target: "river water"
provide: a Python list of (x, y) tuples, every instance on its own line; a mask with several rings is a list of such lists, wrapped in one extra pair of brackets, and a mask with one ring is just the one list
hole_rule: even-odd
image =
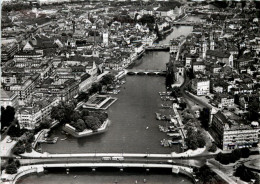
[[(158, 125), (165, 125), (165, 122), (155, 120), (155, 112), (164, 112), (160, 108), (161, 100), (158, 92), (165, 91), (165, 78), (161, 76), (146, 76), (126, 76), (126, 84), (122, 85), (120, 93), (115, 96), (119, 99), (108, 109), (109, 118), (112, 122), (107, 132), (101, 134), (78, 139), (69, 136), (65, 141), (59, 140), (66, 137), (60, 133), (60, 129), (55, 131), (53, 136), (61, 137), (56, 144), (42, 144), (42, 151), (52, 153), (82, 153), (93, 152), (108, 153), (115, 152), (119, 153), (123, 152), (132, 153), (161, 153), (180, 152), (179, 146), (175, 146), (171, 148), (165, 148), (160, 145), (160, 141), (168, 136), (164, 133), (159, 131)], [(147, 179), (148, 183), (182, 183), (186, 184), (192, 182), (182, 176), (169, 174), (163, 176), (154, 174), (150, 175), (139, 173), (129, 173), (125, 172), (115, 173), (101, 173), (95, 172), (95, 174), (85, 173), (73, 173), (79, 176), (75, 178), (71, 175), (64, 174), (50, 174), (39, 176), (34, 175), (25, 178), (19, 183), (40, 183), (38, 184), (61, 183), (65, 184), (74, 183), (115, 183), (115, 179), (119, 183), (134, 183), (137, 179), (138, 183), (142, 183), (143, 177)], [(135, 62), (134, 69), (138, 69), (165, 70), (166, 64), (169, 60), (169, 52), (164, 52), (156, 51), (154, 52), (146, 52), (144, 56)], [(183, 35), (187, 35), (194, 29), (190, 26), (174, 27), (174, 31), (159, 43), (164, 44), (168, 44), (171, 39)]]

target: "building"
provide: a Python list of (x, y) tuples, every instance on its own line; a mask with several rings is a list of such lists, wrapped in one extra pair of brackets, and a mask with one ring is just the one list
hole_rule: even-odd
[(104, 31), (106, 32), (103, 32), (103, 44), (106, 46), (108, 46), (109, 42), (109, 36), (108, 31)]
[(1, 89), (1, 94), (0, 103), (2, 107), (6, 108), (7, 106), (11, 106), (15, 108), (18, 106), (18, 101), (17, 94), (14, 93), (9, 91), (4, 91), (6, 90)]
[(29, 100), (30, 100), (31, 96), (32, 93), (35, 87), (36, 81), (39, 79), (40, 75), (41, 74), (35, 74), (32, 76), (27, 76), (25, 77), (18, 83), (7, 85), (5, 87), (6, 90), (15, 93), (18, 97), (19, 106), (20, 105), (22, 105)]
[(193, 72), (200, 72), (205, 73), (206, 69), (206, 66), (204, 62), (202, 61), (195, 61), (197, 62), (193, 62), (192, 66), (193, 64)]
[(38, 101), (34, 101), (28, 106), (23, 107), (18, 110), (17, 118), (21, 129), (27, 129), (32, 130), (39, 126), (41, 121), (46, 118), (50, 117), (51, 111), (53, 106), (55, 106), (59, 104), (59, 99), (57, 98), (49, 97), (45, 97)]
[(74, 79), (59, 79), (59, 77), (54, 78), (56, 79), (49, 78), (45, 79), (41, 84), (37, 84), (35, 88), (35, 94), (40, 95), (50, 95), (55, 96), (61, 101), (67, 101), (71, 99), (79, 93), (79, 82)]
[(227, 117), (222, 113), (219, 110), (217, 113), (213, 115), (212, 122), (210, 126), (211, 128), (211, 133), (216, 142), (221, 149), (226, 150), (247, 147), (251, 147), (257, 144), (258, 144), (259, 140), (258, 135), (260, 130), (260, 126), (255, 126), (245, 125), (229, 121)]
[(235, 96), (231, 95), (225, 93), (223, 94), (224, 93), (220, 94), (217, 96), (217, 100), (218, 106), (219, 108), (230, 107), (234, 106), (234, 97)]
[(170, 53), (177, 53), (179, 49), (180, 46), (180, 42), (177, 40), (171, 40), (170, 43)]
[(200, 96), (203, 95), (207, 95), (210, 91), (210, 80), (206, 79), (193, 79), (192, 82), (192, 86), (191, 86), (193, 91), (194, 91), (196, 95)]
[(60, 3), (71, 2), (71, 0), (37, 0), (37, 1), (40, 5), (47, 4)]
[(11, 43), (4, 45), (2, 43), (1, 50), (1, 61), (3, 62), (8, 61), (8, 60), (13, 58), (14, 56), (18, 51), (18, 44), (16, 43)]

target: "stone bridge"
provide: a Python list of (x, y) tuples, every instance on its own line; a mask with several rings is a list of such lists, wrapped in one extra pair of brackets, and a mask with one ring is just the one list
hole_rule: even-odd
[(170, 49), (170, 45), (168, 44), (161, 44), (163, 45), (158, 44), (154, 44), (150, 46), (145, 46), (145, 48), (144, 46), (145, 50), (149, 51), (150, 49), (150, 51), (157, 50), (163, 50), (168, 51)]
[(128, 69), (124, 71), (127, 73), (125, 74), (132, 75), (166, 75), (166, 71), (164, 70), (145, 70), (139, 69), (141, 70), (135, 69)]

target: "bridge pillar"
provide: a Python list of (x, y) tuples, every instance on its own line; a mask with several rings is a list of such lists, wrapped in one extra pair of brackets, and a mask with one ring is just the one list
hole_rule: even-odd
[(68, 168), (66, 168), (66, 173), (69, 174), (70, 169)]
[(97, 170), (94, 168), (92, 168), (92, 171), (95, 172)]

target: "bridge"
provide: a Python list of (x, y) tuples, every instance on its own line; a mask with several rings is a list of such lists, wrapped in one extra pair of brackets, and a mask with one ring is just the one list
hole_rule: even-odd
[(126, 71), (125, 69), (126, 74), (131, 75), (166, 75), (166, 71), (164, 70), (150, 70), (134, 69), (127, 69)]
[(170, 160), (164, 160), (158, 158), (154, 160), (150, 160), (146, 158), (134, 159), (124, 159), (124, 157), (96, 157), (94, 158), (78, 158), (71, 159), (69, 158), (63, 158), (29, 159), (26, 160), (31, 162), (27, 163), (22, 159), (20, 159), (21, 165), (22, 166), (18, 169), (18, 173), (13, 175), (9, 175), (3, 172), (1, 176), (2, 181), (9, 181), (14, 184), (21, 177), (28, 174), (33, 173), (40, 173), (47, 169), (55, 168), (55, 170), (60, 168), (66, 170), (67, 174), (74, 168), (81, 168), (85, 170), (95, 171), (107, 168), (108, 169), (112, 168), (117, 169), (121, 171), (133, 169), (140, 171), (141, 169), (147, 172), (152, 171), (156, 171), (156, 169), (166, 169), (176, 174), (180, 173), (187, 175), (196, 181), (196, 177), (193, 172), (193, 167), (187, 164), (177, 164)]
[(173, 22), (172, 25), (179, 25), (190, 26), (202, 24), (198, 22)]
[(146, 51), (153, 51), (158, 50), (165, 51), (169, 51), (170, 47), (170, 45), (168, 44), (164, 44), (160, 45), (158, 44), (154, 44), (150, 46), (146, 46), (144, 47)]

